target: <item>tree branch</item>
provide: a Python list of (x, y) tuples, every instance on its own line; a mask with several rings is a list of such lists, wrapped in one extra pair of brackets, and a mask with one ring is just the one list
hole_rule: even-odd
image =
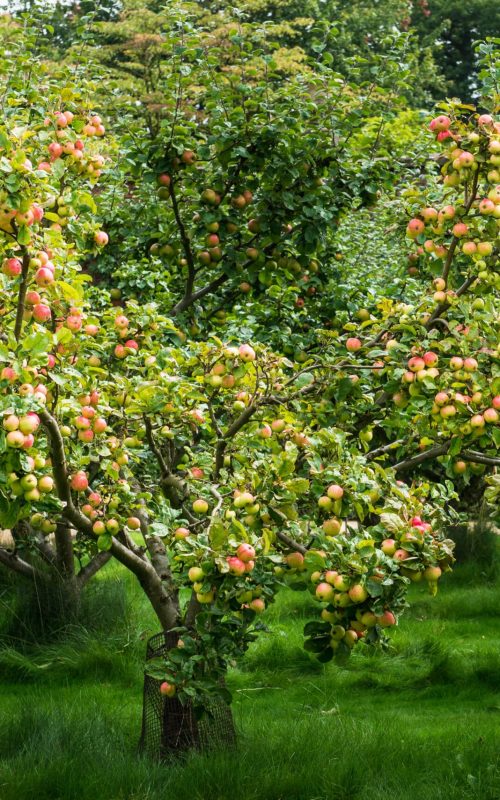
[(14, 334), (16, 341), (19, 341), (21, 333), (24, 313), (25, 309), (25, 303), (28, 281), (30, 257), (28, 252), (24, 246), (23, 249), (21, 281), (18, 296)]
[(432, 459), (447, 453), (451, 445), (451, 440), (450, 440), (440, 445), (437, 445), (429, 449), (409, 458), (395, 464), (391, 467), (396, 471), (403, 471), (411, 468), (429, 459)]
[(151, 423), (147, 415), (143, 415), (146, 433), (146, 438), (148, 442), (149, 446), (157, 461), (163, 478), (165, 478), (171, 475), (171, 473), (161, 452), (154, 439), (152, 427)]
[(184, 296), (171, 310), (171, 315), (174, 316), (183, 311), (198, 300), (211, 293), (228, 281), (230, 276), (225, 273), (223, 273), (204, 287), (194, 292), (189, 296)]
[(470, 462), (482, 464), (489, 466), (500, 466), (500, 458), (498, 457), (484, 455), (478, 452), (469, 450), (463, 450), (460, 454), (463, 459)]
[(60, 573), (66, 577), (73, 576), (75, 571), (74, 563), (73, 546), (71, 528), (66, 520), (58, 520), (55, 533), (56, 553), (56, 562)]
[(90, 579), (112, 558), (112, 553), (109, 551), (100, 551), (95, 557), (88, 562), (85, 566), (81, 568), (76, 577), (79, 585), (81, 587), (85, 586)]
[(172, 203), (174, 215), (179, 231), (188, 267), (188, 274), (185, 291), (183, 299), (190, 298), (193, 294), (194, 284), (196, 275), (196, 271), (192, 249), (190, 240), (180, 214), (177, 198), (175, 192), (174, 182), (170, 181), (169, 192)]
[(374, 450), (368, 452), (366, 455), (367, 460), (372, 460), (379, 456), (399, 447), (402, 443), (403, 445), (405, 440), (401, 439), (379, 447)]
[(14, 553), (9, 552), (2, 548), (0, 548), (0, 563), (7, 567), (10, 570), (30, 579), (35, 580), (43, 578), (42, 574), (30, 564), (22, 559)]
[(253, 401), (230, 426), (223, 436), (217, 443), (215, 454), (214, 477), (217, 481), (224, 462), (224, 454), (229, 440), (234, 437), (239, 430), (248, 422), (259, 407), (258, 401)]
[(297, 542), (282, 531), (278, 531), (277, 534), (278, 539), (291, 548), (305, 555), (307, 552), (307, 548), (303, 545)]
[(73, 503), (67, 469), (64, 442), (56, 420), (45, 408), (39, 411), (40, 419), (47, 433), (50, 442), (54, 480), (59, 498), (65, 505), (62, 515), (81, 532), (89, 535), (93, 534), (91, 521), (85, 517)]

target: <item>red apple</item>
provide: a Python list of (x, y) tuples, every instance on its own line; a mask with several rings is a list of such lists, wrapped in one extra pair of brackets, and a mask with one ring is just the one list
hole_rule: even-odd
[(355, 337), (351, 337), (347, 339), (346, 344), (346, 349), (350, 352), (355, 352), (359, 350), (362, 346), (362, 343), (360, 339)]
[(88, 490), (88, 479), (86, 473), (83, 471), (79, 471), (71, 477), (70, 484), (72, 489), (77, 492), (82, 492)]

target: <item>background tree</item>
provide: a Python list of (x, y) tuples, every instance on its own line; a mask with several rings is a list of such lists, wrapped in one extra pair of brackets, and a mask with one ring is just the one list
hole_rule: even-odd
[(472, 3), (462, 4), (453, 0), (435, 0), (428, 6), (429, 14), (420, 14), (417, 6), (411, 17), (411, 23), (415, 28), (421, 43), (429, 44), (445, 80), (445, 85), (436, 85), (434, 97), (438, 99), (445, 97), (460, 97), (466, 102), (477, 98), (479, 86), (478, 77), (478, 63), (475, 51), (475, 44), (479, 41), (500, 35), (500, 26), (494, 22), (497, 18), (495, 3), (490, 0), (480, 0)]

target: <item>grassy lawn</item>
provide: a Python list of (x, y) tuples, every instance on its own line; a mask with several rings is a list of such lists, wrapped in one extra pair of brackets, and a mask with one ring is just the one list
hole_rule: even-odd
[[(301, 648), (303, 620), (310, 618), (315, 603), (290, 592), (266, 615), (272, 632), (261, 637), (238, 670), (232, 671), (229, 681), (235, 695), (234, 712), (239, 733), (239, 748), (234, 752), (190, 756), (185, 762), (160, 767), (136, 756), (141, 714), (142, 664), (146, 638), (156, 627), (137, 590), (127, 579), (120, 583), (111, 569), (91, 603), (99, 622), (92, 631), (77, 630), (60, 645), (42, 645), (28, 653), (9, 647), (0, 652), (0, 800), (218, 800), (442, 800), (499, 800), (500, 790), (500, 584), (463, 567), (443, 580), (439, 595), (433, 600), (422, 587), (412, 587), (412, 606), (393, 638), (393, 649), (384, 655), (359, 648), (346, 668), (318, 665)], [(122, 620), (119, 631), (105, 634), (104, 598), (112, 614), (119, 612)], [(0, 599), (5, 609), (6, 593)]]

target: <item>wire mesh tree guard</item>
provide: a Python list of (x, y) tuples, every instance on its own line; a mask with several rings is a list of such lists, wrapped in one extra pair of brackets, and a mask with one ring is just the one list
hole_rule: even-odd
[[(139, 746), (140, 753), (156, 760), (165, 760), (191, 750), (205, 751), (214, 749), (235, 747), (236, 741), (236, 734), (233, 717), (230, 707), (219, 697), (210, 698), (207, 703), (206, 712), (201, 719), (197, 719), (192, 704), (188, 703), (182, 704), (176, 696), (169, 698), (160, 693), (161, 680), (150, 676), (146, 670), (144, 678), (143, 711), (141, 736)], [(146, 661), (166, 655), (169, 650), (177, 646), (178, 641), (176, 633), (162, 632), (151, 637), (147, 644)]]

